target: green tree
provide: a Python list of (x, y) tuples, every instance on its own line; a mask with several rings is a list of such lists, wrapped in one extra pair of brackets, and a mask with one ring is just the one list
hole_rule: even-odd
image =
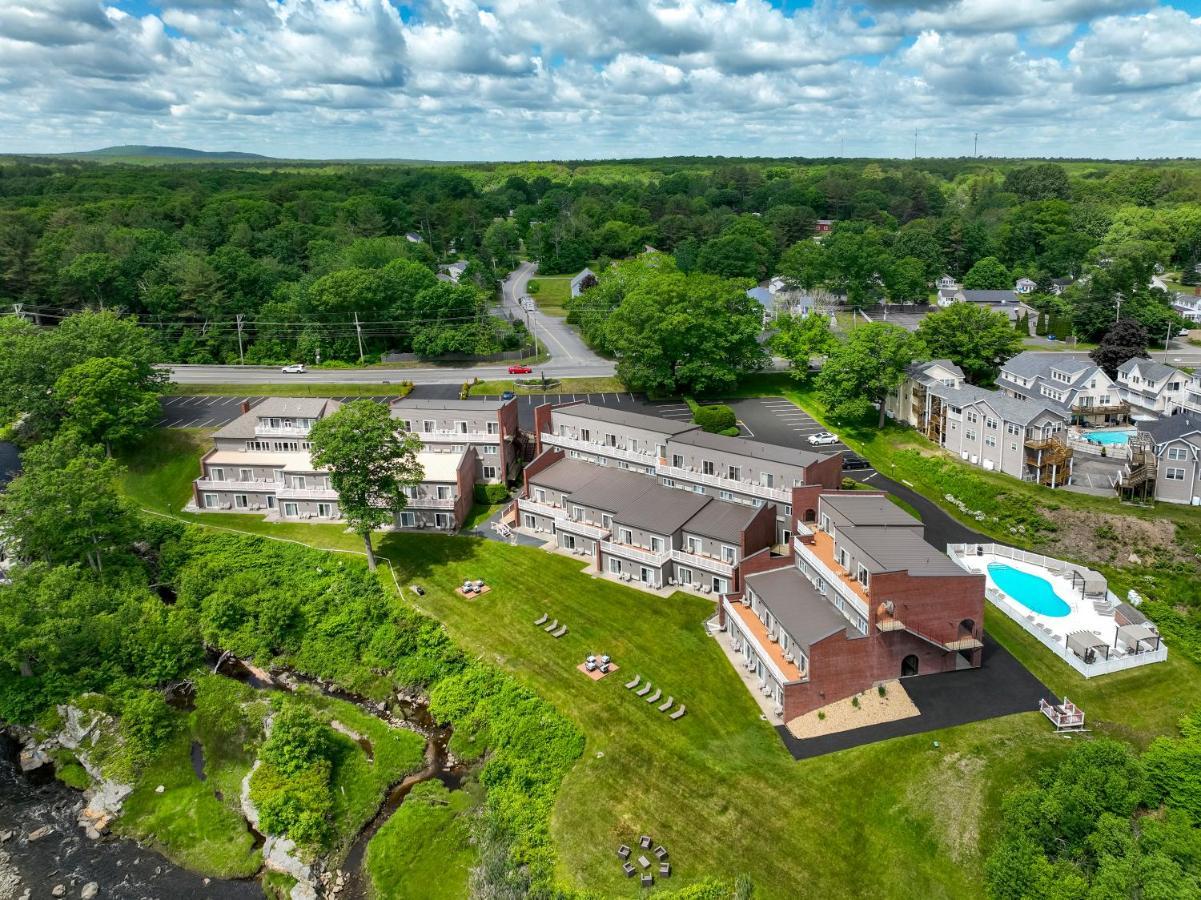
[(885, 272), (885, 286), (889, 299), (894, 302), (924, 302), (927, 298), (929, 289), (923, 262), (919, 259), (912, 257), (905, 257), (892, 263)]
[(968, 303), (956, 303), (931, 313), (923, 318), (917, 330), (917, 337), (924, 343), (927, 353), (933, 358), (947, 358), (962, 368), (968, 381), (974, 384), (991, 383), (996, 377), (1002, 364), (1021, 351), (1022, 337), (1012, 326), (1006, 314)]
[(1090, 357), (1111, 379), (1116, 378), (1118, 368), (1133, 358), (1149, 358), (1147, 351), (1149, 340), (1147, 333), (1141, 324), (1133, 319), (1123, 318), (1115, 323), (1107, 330), (1097, 347), (1090, 352)]
[(64, 411), (66, 426), (78, 432), (87, 443), (101, 443), (110, 456), (114, 446), (122, 446), (134, 442), (155, 424), (161, 414), (157, 392), (147, 388), (131, 361), (119, 358), (102, 357), (87, 360), (66, 370), (55, 382), (54, 392)]
[(338, 494), (341, 512), (353, 531), (363, 539), (370, 569), (374, 572), (376, 564), (371, 535), (374, 530), (394, 520), (407, 504), (404, 488), (419, 485), (425, 475), (416, 456), (422, 446), (420, 438), (412, 434), (399, 435), (386, 405), (369, 400), (359, 400), (346, 405), (333, 414), (316, 422), (310, 433), (312, 465), (329, 470), (331, 485)]
[(855, 224), (839, 225), (823, 242), (825, 253), (825, 282), (832, 291), (845, 295), (850, 306), (861, 308), (879, 299), (883, 292), (883, 276), (890, 262), (883, 247), (880, 230), (872, 226), (862, 227)]
[(493, 222), (485, 229), (481, 244), (484, 254), (489, 258), (496, 269), (507, 270), (514, 268), (517, 264), (521, 241), (520, 232), (516, 224), (508, 220), (498, 220)]
[(977, 261), (968, 272), (964, 279), (964, 288), (972, 290), (1001, 290), (1013, 288), (1014, 281), (1010, 273), (1002, 263), (995, 257), (988, 256)]
[(1011, 170), (1005, 177), (1004, 190), (1017, 194), (1023, 200), (1032, 201), (1056, 199), (1067, 200), (1072, 197), (1067, 174), (1062, 166), (1052, 163), (1042, 163)]
[(788, 360), (795, 374), (800, 375), (808, 373), (811, 359), (815, 356), (825, 356), (835, 342), (826, 315), (816, 312), (805, 316), (795, 316), (787, 315), (777, 318), (774, 330), (769, 340), (769, 347), (774, 354)]
[(117, 493), (115, 483), (120, 468), (100, 447), (84, 445), (72, 431), (64, 431), (52, 439), (30, 447), (23, 455), (23, 472), (10, 482), (0, 500), (4, 530), (16, 541), (22, 555), (55, 563), (84, 561), (98, 572), (103, 572), (103, 559), (121, 549), (131, 537), (131, 522), (126, 506)]
[(852, 419), (865, 417), (873, 405), (878, 407), (878, 426), (883, 427), (885, 415), (884, 403), (887, 396), (901, 384), (905, 377), (907, 367), (923, 353), (920, 340), (902, 327), (881, 322), (873, 322), (854, 329), (831, 349), (817, 382), (820, 397), (835, 417)]
[(825, 262), (825, 250), (823, 244), (812, 240), (806, 240), (797, 243), (788, 248), (781, 257), (778, 269), (781, 276), (794, 288), (809, 291), (823, 284), (826, 275)]

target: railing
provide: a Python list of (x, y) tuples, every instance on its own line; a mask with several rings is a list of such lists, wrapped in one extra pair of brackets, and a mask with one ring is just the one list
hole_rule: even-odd
[(517, 501), (520, 512), (526, 512), (554, 519), (561, 519), (566, 517), (566, 511), (561, 507), (552, 505), (529, 499), (521, 498)]
[(794, 534), (799, 537), (811, 537), (815, 535), (815, 531), (813, 527), (803, 522), (797, 521), (795, 524), (795, 529)]
[(417, 431), (409, 432), (416, 435), (425, 443), (501, 443), (502, 435), (498, 433), (494, 434), (476, 431), (460, 432), (449, 430), (438, 430), (431, 432)]
[(671, 558), (671, 554), (665, 551), (656, 553), (616, 542), (606, 542), (602, 550), (606, 553), (659, 567), (663, 565)]
[(407, 498), (407, 508), (418, 509), (453, 509), (457, 501), (457, 498), (440, 498), (419, 497), (415, 498)]
[(560, 516), (556, 518), (556, 527), (562, 530), (571, 532), (598, 540), (606, 540), (610, 535), (610, 529), (576, 520), (564, 515), (560, 512)]
[(542, 438), (544, 444), (576, 450), (635, 462), (641, 465), (650, 466), (656, 465), (659, 459), (657, 453), (650, 451), (635, 451), (551, 433), (543, 433)]
[(274, 492), (280, 500), (338, 500), (338, 495), (336, 491), (329, 488), (307, 487), (287, 487), (281, 486)]
[(749, 643), (757, 651), (756, 655), (781, 686), (795, 682), (797, 679), (787, 677), (772, 657), (770, 651), (758, 640), (739, 613), (735, 611), (728, 597), (723, 597), (722, 601), (728, 622), (738, 622), (738, 629), (743, 639)]
[(255, 431), (255, 437), (286, 437), (307, 438), (310, 432), (310, 428), (288, 427), (282, 427), (256, 426)]
[(659, 462), (656, 467), (656, 474), (662, 477), (668, 477), (691, 482), (705, 484), (738, 493), (746, 494), (785, 503), (791, 503), (791, 490), (764, 486), (758, 483), (731, 479), (719, 476), (706, 474), (688, 469), (671, 466)]
[(734, 566), (721, 560), (680, 550), (673, 549), (669, 552), (671, 559), (678, 564), (704, 569), (711, 572), (728, 577), (732, 577), (734, 573)]
[(1129, 404), (1125, 403), (1120, 403), (1116, 404), (1097, 405), (1087, 404), (1074, 404), (1071, 408), (1071, 412), (1076, 415), (1099, 414), (1124, 413), (1129, 412)]
[(279, 482), (268, 480), (239, 481), (235, 480), (216, 480), (201, 478), (196, 481), (197, 487), (204, 490), (247, 492), (273, 492), (281, 486)]
[(810, 545), (803, 542), (794, 536), (794, 549), (822, 576), (824, 581), (847, 602), (866, 620), (870, 619), (867, 603), (857, 592), (843, 581), (844, 575), (836, 571), (819, 556), (814, 551)]

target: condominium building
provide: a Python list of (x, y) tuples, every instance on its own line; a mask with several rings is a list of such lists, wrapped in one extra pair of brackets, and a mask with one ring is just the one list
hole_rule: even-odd
[(1201, 505), (1201, 415), (1191, 412), (1139, 424), (1137, 433), (1131, 437), (1129, 459), (1113, 485), (1120, 495), (1152, 498), (1165, 502)]
[(1086, 425), (1120, 424), (1129, 420), (1130, 406), (1122, 397), (1120, 388), (1086, 354), (1049, 351), (1023, 351), (1003, 364), (997, 380), (998, 389), (1015, 398), (1041, 402), (1066, 415), (1071, 422)]
[[(332, 487), (327, 470), (312, 465), (308, 435), (314, 423), (338, 410), (340, 404), (334, 400), (310, 398), (268, 398), (252, 408), (244, 403), (242, 415), (213, 434), (213, 448), (201, 458), (201, 474), (193, 483), (193, 497), (187, 508), (194, 511), (256, 513), (274, 521), (337, 521), (341, 519), (338, 494)], [(445, 452), (423, 451), (417, 455), (426, 477), (420, 485), (408, 490), (407, 509), (398, 515), (395, 527), (455, 529), (462, 524), (472, 504), (472, 488), (479, 465), (473, 447)]]
[(761, 551), (742, 562), (744, 590), (721, 597), (718, 614), (723, 639), (757, 681), (760, 691), (774, 702), (777, 715), (786, 721), (889, 680), (980, 666), (981, 662), (985, 577), (967, 573), (923, 540), (921, 523), (891, 503), (885, 495), (825, 490), (819, 486), (802, 490), (815, 519), (808, 524), (795, 517), (791, 556), (780, 558)]
[(524, 532), (544, 535), (562, 549), (591, 559), (596, 571), (654, 588), (679, 585), (718, 595), (739, 589), (738, 567), (744, 557), (771, 547), (775, 539), (776, 508), (772, 503), (759, 506), (727, 502), (698, 493), (673, 490), (640, 473), (568, 457), (560, 449), (548, 448), (525, 468), (525, 489), (517, 502), (517, 524)]
[(406, 430), (419, 436), (428, 451), (458, 453), (473, 449), (477, 460), (472, 480), (483, 483), (511, 482), (519, 477), (522, 452), (522, 438), (519, 431), (516, 400), (455, 399), (437, 400), (406, 398), (392, 402), (391, 414)]
[(834, 488), (841, 482), (842, 454), (826, 454), (768, 444), (744, 438), (710, 434), (690, 423), (584, 403), (558, 405), (546, 404), (535, 409), (535, 433), (539, 452), (549, 448), (561, 449), (567, 457), (600, 466), (609, 466), (657, 479), (661, 485), (736, 504), (759, 507), (772, 503), (776, 509), (776, 543), (788, 543), (794, 488), (816, 484)]
[(906, 422), (962, 460), (990, 471), (1002, 472), (1016, 478), (1035, 481), (1054, 487), (1067, 483), (1072, 473), (1072, 452), (1066, 440), (1067, 414), (1049, 401), (1019, 398), (1004, 392), (987, 390), (967, 383), (961, 369), (947, 359), (911, 364), (905, 381), (885, 401), (885, 412), (896, 420)]
[(1121, 398), (1130, 405), (1132, 414), (1147, 416), (1172, 416), (1186, 408), (1189, 400), (1190, 376), (1182, 371), (1151, 359), (1132, 358), (1121, 365), (1117, 371), (1117, 381)]

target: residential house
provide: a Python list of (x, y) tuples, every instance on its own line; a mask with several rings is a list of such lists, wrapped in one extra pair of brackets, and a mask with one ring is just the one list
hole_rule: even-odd
[(1036, 291), (1038, 286), (1035, 281), (1027, 277), (1024, 277), (1017, 280), (1013, 289), (1013, 293), (1020, 295), (1024, 295), (1032, 293)]
[(654, 588), (678, 585), (720, 595), (738, 589), (738, 567), (743, 557), (771, 547), (775, 533), (775, 506), (750, 507), (671, 489), (634, 472), (567, 458), (561, 450), (547, 449), (525, 469), (525, 489), (516, 504), (517, 525), (527, 533), (550, 535), (560, 549), (590, 558), (596, 572)]
[(946, 359), (911, 364), (905, 381), (885, 401), (885, 412), (894, 419), (910, 424), (928, 438), (972, 465), (1056, 487), (1069, 482), (1072, 471), (1072, 453), (1067, 441), (1068, 416), (1047, 401), (1019, 398), (966, 383), (960, 367)]
[(832, 229), (835, 220), (827, 219), (817, 219), (815, 225), (815, 231), (818, 235), (829, 233)]
[(460, 279), (467, 268), (468, 262), (464, 260), (460, 260), (453, 263), (439, 265), (438, 279), (455, 284), (459, 283)]
[(1071, 421), (1088, 426), (1125, 423), (1129, 419), (1130, 406), (1122, 397), (1120, 389), (1086, 354), (1049, 351), (1023, 351), (1003, 364), (997, 382), (998, 389), (1013, 397), (1048, 403), (1052, 408), (1069, 416)]
[(944, 274), (937, 279), (935, 286), (937, 290), (952, 292), (959, 290), (962, 286), (956, 279), (948, 274)]
[(435, 400), (406, 397), (391, 403), (391, 417), (399, 421), (404, 430), (419, 435), (427, 451), (461, 453), (472, 448), (476, 466), (472, 481), (483, 483), (514, 482), (519, 476), (523, 445), (518, 426), (517, 400), (455, 399)]
[(1193, 323), (1201, 322), (1201, 286), (1194, 288), (1192, 295), (1177, 291), (1172, 300), (1172, 309), (1186, 320)]
[(1064, 277), (1052, 279), (1050, 290), (1053, 295), (1059, 296), (1069, 287), (1075, 283), (1075, 279), (1071, 277)]
[(422, 236), (416, 232), (410, 231), (405, 234), (406, 241), (418, 244), (425, 242)]
[(776, 311), (775, 304), (775, 298), (772, 292), (769, 288), (762, 286), (757, 286), (747, 290), (746, 295), (757, 302), (762, 307), (762, 318), (764, 325), (770, 322), (775, 316)]
[(744, 505), (761, 506), (770, 502), (778, 505), (777, 543), (787, 544), (793, 489), (814, 483), (836, 488), (841, 483), (842, 454), (825, 454), (768, 444), (753, 440), (706, 433), (692, 423), (584, 403), (548, 404), (535, 409), (535, 427), (539, 453), (549, 446), (562, 450), (570, 458), (627, 470), (659, 480), (662, 485)]
[(1113, 487), (1123, 496), (1151, 497), (1164, 502), (1201, 505), (1201, 416), (1192, 411), (1138, 424), (1138, 431), (1130, 440), (1130, 457)]
[(1174, 415), (1184, 409), (1188, 394), (1189, 374), (1151, 359), (1132, 358), (1117, 369), (1117, 382), (1121, 397), (1130, 406), (1132, 414), (1157, 417)]
[(585, 268), (571, 279), (570, 286), (570, 292), (572, 297), (579, 297), (585, 290), (596, 282), (596, 275), (589, 268)]
[(981, 662), (985, 577), (966, 573), (922, 538), (922, 524), (881, 495), (827, 490), (815, 486), (805, 504), (815, 516), (807, 523), (796, 517), (791, 557), (772, 557), (762, 552), (743, 560), (743, 592), (722, 597), (718, 613), (723, 640), (758, 682), (759, 690), (773, 701), (776, 713), (784, 722), (889, 680), (980, 666)]
[(942, 289), (938, 290), (937, 305), (941, 307), (946, 307), (958, 302), (970, 303), (980, 305), (985, 305), (995, 309), (1014, 309), (1018, 302), (1018, 296), (1013, 290), (971, 290), (960, 288), (953, 289)]
[(469, 446), (464, 450), (457, 452), (423, 450), (417, 454), (417, 460), (424, 473), (422, 484), (405, 489), (406, 507), (396, 515), (395, 527), (403, 529), (457, 530), (462, 525), (470, 511), (474, 500), (473, 493), (477, 463), (475, 450)]

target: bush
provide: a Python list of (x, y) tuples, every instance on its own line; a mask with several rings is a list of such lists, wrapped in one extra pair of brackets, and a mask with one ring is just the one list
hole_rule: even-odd
[(285, 775), (296, 775), (323, 759), (330, 760), (334, 753), (333, 732), (307, 707), (295, 702), (286, 702), (276, 715), (270, 735), (261, 748), (260, 757)]
[(474, 496), (475, 502), (479, 504), (490, 505), (502, 503), (508, 499), (509, 493), (507, 486), (504, 484), (476, 484), (474, 488)]
[(736, 429), (736, 416), (732, 408), (724, 404), (715, 404), (706, 406), (695, 406), (693, 420), (705, 431), (711, 433), (723, 433), (729, 429)]
[(125, 695), (121, 704), (121, 727), (131, 759), (135, 763), (148, 761), (164, 746), (174, 733), (177, 722), (176, 716), (158, 692), (147, 690), (135, 690)]

